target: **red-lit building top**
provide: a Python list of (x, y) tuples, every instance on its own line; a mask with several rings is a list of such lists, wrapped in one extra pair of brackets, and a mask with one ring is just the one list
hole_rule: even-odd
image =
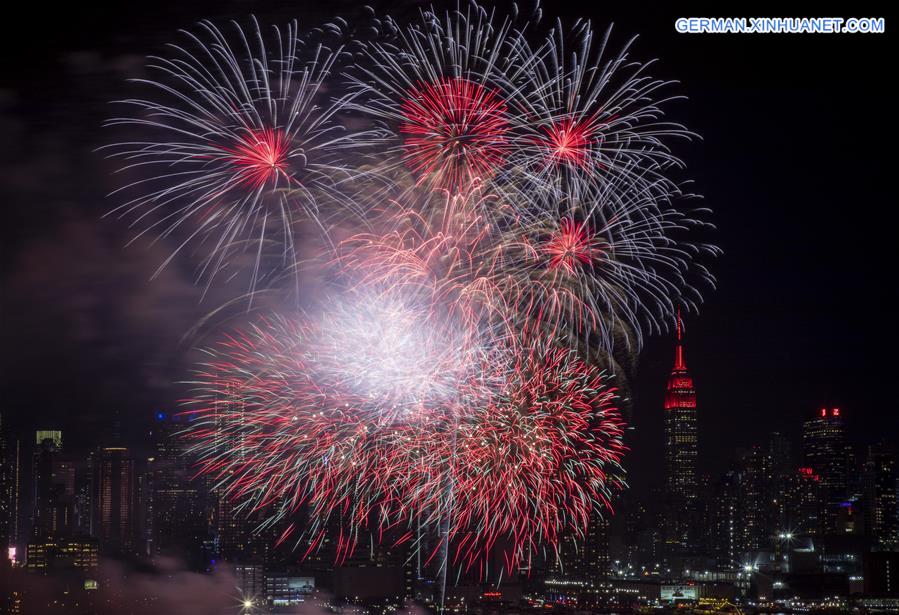
[(677, 339), (675, 363), (668, 380), (664, 406), (667, 411), (675, 408), (696, 408), (696, 396), (692, 377), (688, 373), (684, 357), (682, 323), (678, 314), (677, 327)]

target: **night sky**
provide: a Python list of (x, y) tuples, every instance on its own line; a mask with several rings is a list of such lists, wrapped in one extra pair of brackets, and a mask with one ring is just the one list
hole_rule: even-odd
[[(709, 265), (718, 279), (718, 290), (708, 292), (700, 314), (687, 316), (687, 362), (698, 388), (702, 469), (713, 474), (723, 471), (735, 448), (759, 442), (773, 429), (797, 436), (803, 419), (823, 404), (844, 408), (851, 440), (862, 444), (883, 436), (896, 438), (896, 298), (895, 97), (895, 40), (888, 15), (886, 35), (713, 36), (676, 34), (673, 23), (678, 16), (885, 16), (883, 8), (847, 2), (842, 9), (761, 10), (757, 4), (729, 11), (687, 4), (675, 9), (634, 1), (611, 3), (549, 3), (547, 13), (588, 17), (602, 27), (614, 21), (613, 48), (637, 33), (636, 57), (659, 60), (652, 74), (682, 82), (674, 90), (690, 97), (671, 111), (704, 139), (678, 148), (719, 229), (712, 238), (725, 254)], [(130, 94), (126, 78), (140, 75), (144, 54), (155, 52), (181, 28), (207, 17), (217, 21), (256, 14), (262, 22), (281, 23), (294, 16), (315, 24), (339, 14), (352, 15), (356, 2), (222, 2), (122, 3), (112, 12), (76, 2), (50, 11), (34, 2), (24, 6), (33, 13), (8, 24), (0, 83), (0, 206), (3, 210), (0, 276), (2, 347), (0, 414), (17, 430), (61, 426), (71, 446), (98, 444), (117, 414), (127, 441), (145, 432), (156, 409), (172, 409), (183, 391), (171, 385), (185, 376), (191, 351), (181, 336), (214, 305), (215, 296), (202, 303), (189, 268), (169, 267), (158, 279), (149, 279), (168, 251), (165, 245), (124, 247), (131, 236), (124, 221), (100, 217), (117, 203), (105, 195), (117, 186), (111, 163), (92, 150), (108, 141), (100, 123), (114, 113), (106, 102)], [(661, 461), (662, 395), (673, 358), (672, 337), (649, 339), (634, 378), (632, 451), (628, 463), (634, 486), (649, 485)], [(415, 4), (376, 3), (376, 9), (398, 15), (413, 12)]]

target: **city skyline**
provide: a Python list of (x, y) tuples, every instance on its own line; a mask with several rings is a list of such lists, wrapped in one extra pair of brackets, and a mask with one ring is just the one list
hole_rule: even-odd
[[(895, 451), (881, 440), (854, 447), (847, 443), (846, 410), (826, 406), (808, 414), (800, 427), (802, 438), (791, 439), (775, 431), (735, 455), (707, 477), (689, 480), (691, 461), (670, 452), (685, 444), (676, 439), (686, 431), (670, 422), (672, 408), (695, 414), (693, 382), (687, 383), (687, 342), (678, 331), (671, 375), (658, 386), (668, 394), (656, 420), (673, 434), (666, 442), (665, 500), (641, 497), (639, 491), (627, 493), (618, 516), (594, 525), (580, 547), (564, 542), (558, 556), (521, 577), (490, 589), (499, 579), (460, 578), (449, 594), (451, 600), (470, 595), (469, 583), (486, 588), (478, 601), (507, 600), (521, 590), (532, 596), (542, 586), (548, 600), (603, 600), (627, 598), (635, 569), (651, 576), (643, 592), (685, 579), (707, 586), (708, 595), (740, 596), (740, 591), (771, 591), (770, 578), (783, 578), (797, 588), (802, 575), (821, 574), (807, 561), (808, 546), (826, 544), (823, 578), (834, 584), (833, 574), (856, 574), (858, 592), (864, 575), (876, 575), (861, 565), (864, 546), (889, 552), (899, 547)], [(310, 596), (296, 584), (323, 582), (335, 592), (333, 599), (350, 599), (364, 587), (395, 587), (399, 595), (423, 599), (427, 592), (420, 582), (429, 575), (402, 551), (391, 553), (388, 541), (337, 566), (328, 547), (310, 557), (299, 557), (295, 550), (273, 549), (278, 531), (255, 534), (251, 527), (260, 521), (237, 511), (210, 482), (191, 476), (177, 426), (185, 418), (156, 412), (153, 430), (145, 435), (154, 450), (144, 459), (123, 446), (96, 444), (87, 457), (74, 452), (80, 449), (64, 432), (45, 425), (15, 439), (5, 429), (1, 434), (5, 460), (15, 445), (24, 445), (32, 461), (19, 471), (30, 477), (21, 491), (18, 554), (27, 553), (28, 571), (48, 573), (72, 563), (90, 577), (104, 558), (176, 558), (192, 570), (214, 571), (217, 561), (235, 571), (242, 594), (277, 596), (284, 608)], [(354, 568), (368, 565), (370, 556), (388, 568), (372, 586)], [(870, 587), (891, 587), (890, 582), (875, 580)], [(703, 421), (700, 414), (678, 420)], [(79, 495), (88, 484), (86, 500)], [(697, 451), (695, 439), (687, 450)]]

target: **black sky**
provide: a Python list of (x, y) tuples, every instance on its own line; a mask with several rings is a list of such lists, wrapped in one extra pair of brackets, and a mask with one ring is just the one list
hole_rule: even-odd
[[(734, 448), (760, 441), (773, 429), (797, 435), (802, 420), (823, 404), (844, 407), (853, 441), (896, 436), (894, 355), (897, 351), (896, 302), (896, 99), (895, 38), (885, 5), (778, 6), (774, 11), (752, 4), (714, 8), (693, 3), (546, 3), (545, 11), (569, 19), (585, 16), (602, 26), (614, 21), (613, 43), (640, 34), (634, 53), (641, 59), (660, 58), (653, 74), (681, 81), (677, 89), (691, 99), (674, 107), (674, 115), (704, 138), (679, 149), (719, 229), (713, 238), (725, 255), (710, 265), (720, 283), (700, 312), (687, 318), (687, 361), (697, 383), (701, 416), (702, 464), (710, 473), (721, 470)], [(19, 430), (60, 424), (73, 440), (96, 440), (117, 412), (131, 437), (143, 432), (156, 408), (172, 408), (179, 393), (169, 383), (182, 377), (186, 362), (181, 336), (204, 312), (188, 271), (168, 270), (160, 279), (148, 281), (164, 248), (123, 248), (129, 234), (121, 221), (99, 218), (114, 204), (103, 196), (115, 186), (109, 163), (92, 150), (105, 141), (99, 124), (111, 113), (106, 101), (128, 94), (124, 79), (139, 70), (144, 56), (202, 17), (218, 20), (255, 14), (264, 22), (280, 23), (294, 16), (317, 21), (358, 10), (355, 2), (227, 2), (120, 3), (115, 10), (78, 2), (50, 10), (35, 3), (7, 32), (0, 85), (0, 205), (4, 209), (0, 274), (2, 349), (0, 411)], [(676, 16), (886, 16), (886, 35), (713, 36), (676, 34)], [(634, 381), (633, 482), (649, 481), (660, 460), (662, 394), (674, 352), (671, 338), (649, 339)], [(409, 12), (414, 4), (376, 3), (380, 12)]]

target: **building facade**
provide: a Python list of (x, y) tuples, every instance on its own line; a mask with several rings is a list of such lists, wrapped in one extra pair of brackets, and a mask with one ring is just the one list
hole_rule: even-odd
[(134, 461), (130, 457), (128, 449), (123, 447), (107, 447), (102, 449), (99, 462), (99, 502), (98, 500), (100, 546), (104, 551), (119, 553), (130, 551), (134, 537)]
[(838, 533), (841, 508), (847, 497), (848, 460), (842, 413), (839, 408), (821, 408), (815, 417), (806, 421), (803, 426), (802, 441), (804, 461), (804, 467), (811, 468), (813, 474), (819, 476), (819, 488), (823, 506), (823, 517), (820, 524), (822, 532), (826, 534)]

